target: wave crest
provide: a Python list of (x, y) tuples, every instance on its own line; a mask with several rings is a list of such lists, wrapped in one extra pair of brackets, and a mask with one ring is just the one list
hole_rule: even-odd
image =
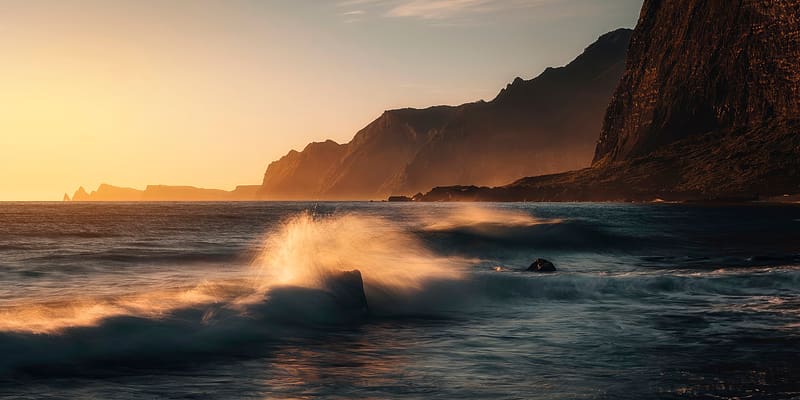
[(267, 239), (264, 249), (254, 264), (259, 271), (260, 288), (266, 293), (272, 287), (285, 285), (315, 288), (321, 287), (330, 274), (357, 269), (361, 272), (367, 294), (377, 289), (408, 294), (421, 289), (427, 281), (446, 279), (459, 279), (466, 260), (435, 255), (401, 225), (381, 218), (348, 214), (339, 216), (320, 218), (305, 213), (288, 220), (280, 231)]

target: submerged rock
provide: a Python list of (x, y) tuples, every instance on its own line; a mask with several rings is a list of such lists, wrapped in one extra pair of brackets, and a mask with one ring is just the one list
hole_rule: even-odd
[(363, 283), (362, 276), (359, 270), (352, 270), (335, 273), (329, 277), (326, 282), (325, 288), (335, 301), (343, 310), (354, 311), (360, 314), (365, 315), (369, 310)]
[(254, 306), (251, 311), (265, 321), (281, 326), (294, 327), (348, 326), (362, 322), (370, 315), (360, 271), (330, 271), (321, 277), (320, 287), (311, 284), (311, 287), (290, 285), (273, 287), (268, 291), (265, 301)]
[(553, 263), (545, 259), (537, 258), (528, 268), (526, 271), (535, 272), (545, 273), (550, 272), (556, 272), (556, 268)]

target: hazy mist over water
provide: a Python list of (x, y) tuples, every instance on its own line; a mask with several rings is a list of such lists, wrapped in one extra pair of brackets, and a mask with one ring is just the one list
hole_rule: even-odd
[[(193, 398), (631, 398), (792, 398), (800, 395), (800, 207), (788, 205), (719, 206), (600, 204), (502, 204), (278, 203), (2, 203), (0, 215), (0, 396), (11, 398), (63, 397), (110, 399)], [(369, 312), (341, 300), (352, 294), (332, 284), (331, 276), (356, 269), (361, 272)], [(553, 261), (560, 271), (551, 275), (522, 272), (537, 256)]]

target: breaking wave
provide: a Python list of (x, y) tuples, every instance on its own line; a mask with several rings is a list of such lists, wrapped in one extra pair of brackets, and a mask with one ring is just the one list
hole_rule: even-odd
[[(461, 280), (468, 260), (437, 256), (401, 226), (381, 218), (347, 215), (317, 217), (304, 213), (287, 220), (276, 232), (267, 235), (261, 252), (240, 278), (209, 279), (201, 284), (101, 297), (80, 296), (43, 302), (30, 302), (0, 307), (0, 353), (5, 355), (0, 362), (0, 370), (69, 370), (68, 365), (116, 360), (128, 361), (151, 357), (180, 359), (182, 355), (233, 351), (244, 343), (265, 342), (295, 335), (297, 329), (316, 331), (320, 327), (350, 326), (364, 321), (364, 309), (353, 302), (366, 295), (370, 316), (386, 316), (437, 312), (437, 304), (425, 300), (427, 286), (436, 282)], [(350, 271), (359, 270), (356, 282)]]
[[(179, 363), (217, 357), (249, 356), (269, 351), (270, 345), (305, 336), (322, 335), (331, 330), (356, 328), (373, 320), (421, 318), (458, 319), (487, 304), (504, 304), (494, 309), (501, 313), (506, 304), (591, 303), (598, 300), (659, 301), (690, 292), (693, 296), (757, 296), (764, 292), (792, 292), (800, 283), (800, 269), (794, 267), (730, 269), (716, 269), (700, 271), (666, 270), (620, 273), (564, 271), (550, 275), (529, 274), (505, 267), (490, 272), (474, 268), (481, 260), (442, 255), (426, 241), (427, 234), (444, 235), (447, 240), (485, 241), (496, 240), (528, 245), (554, 239), (560, 246), (614, 238), (604, 232), (571, 221), (547, 220), (509, 212), (476, 212), (444, 214), (436, 221), (423, 219), (406, 223), (356, 214), (318, 216), (305, 212), (288, 219), (265, 238), (250, 266), (234, 276), (211, 278), (198, 284), (110, 296), (81, 296), (47, 302), (14, 304), (0, 309), (0, 371), (21, 374), (70, 374), (75, 364), (82, 365), (81, 371), (134, 367), (156, 359), (164, 363)], [(800, 303), (794, 298), (767, 300), (774, 308)]]

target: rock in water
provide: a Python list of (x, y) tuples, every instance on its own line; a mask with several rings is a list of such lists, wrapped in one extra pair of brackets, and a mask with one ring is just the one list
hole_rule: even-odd
[(359, 270), (354, 270), (340, 272), (330, 275), (326, 281), (325, 289), (331, 295), (338, 306), (347, 311), (352, 311), (358, 313), (363, 316), (367, 314), (369, 310), (361, 274)]
[(529, 267), (526, 271), (543, 273), (550, 272), (556, 272), (556, 268), (553, 263), (545, 259), (537, 258)]

